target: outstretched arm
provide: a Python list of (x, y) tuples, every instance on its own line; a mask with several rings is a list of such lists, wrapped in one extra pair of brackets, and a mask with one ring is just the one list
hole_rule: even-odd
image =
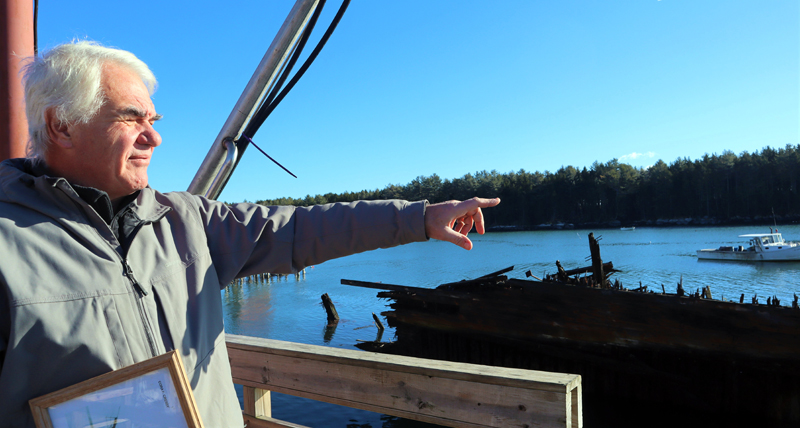
[(425, 229), (427, 237), (453, 243), (467, 250), (471, 249), (473, 244), (467, 236), (474, 224), (476, 231), (480, 234), (485, 233), (483, 216), (481, 209), (498, 205), (500, 202), (500, 198), (488, 199), (476, 197), (465, 201), (451, 201), (430, 205), (426, 208), (425, 219)]

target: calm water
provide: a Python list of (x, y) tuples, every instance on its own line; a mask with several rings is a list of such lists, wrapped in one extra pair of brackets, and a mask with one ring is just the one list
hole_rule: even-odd
[[(290, 277), (265, 283), (246, 283), (241, 286), (229, 286), (223, 293), (226, 331), (230, 333), (350, 349), (360, 340), (375, 340), (378, 334), (370, 314), (385, 312), (388, 301), (376, 298), (377, 290), (340, 285), (341, 278), (432, 288), (441, 283), (474, 278), (514, 265), (509, 277), (524, 279), (528, 269), (536, 276), (556, 272), (555, 261), (559, 259), (566, 270), (589, 265), (588, 230), (562, 231), (504, 232), (470, 236), (476, 246), (468, 252), (447, 243), (435, 241), (370, 252), (330, 261), (306, 270), (306, 277)], [(745, 243), (738, 235), (770, 232), (767, 226), (751, 227), (681, 228), (638, 228), (634, 231), (598, 230), (602, 258), (622, 271), (613, 275), (627, 288), (635, 288), (640, 283), (660, 292), (663, 283), (668, 293), (674, 293), (682, 275), (684, 288), (688, 293), (709, 285), (715, 299), (737, 300), (743, 292), (748, 303), (755, 293), (763, 304), (768, 296), (778, 296), (784, 306), (790, 306), (794, 293), (800, 293), (800, 262), (760, 263), (701, 261), (694, 256), (697, 249)], [(338, 428), (419, 427), (431, 425), (411, 423), (372, 413), (277, 394), (273, 394), (273, 417), (308, 426)], [(327, 292), (334, 302), (341, 319), (335, 331), (326, 333), (326, 315), (319, 296)], [(800, 240), (800, 226), (778, 227), (786, 240)], [(389, 329), (383, 334), (383, 341), (392, 340), (394, 332)]]

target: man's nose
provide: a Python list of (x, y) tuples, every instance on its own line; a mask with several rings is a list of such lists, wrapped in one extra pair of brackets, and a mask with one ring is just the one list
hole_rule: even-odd
[(156, 147), (160, 145), (162, 141), (160, 134), (154, 129), (152, 125), (146, 124), (147, 129), (140, 133), (136, 141), (141, 144)]

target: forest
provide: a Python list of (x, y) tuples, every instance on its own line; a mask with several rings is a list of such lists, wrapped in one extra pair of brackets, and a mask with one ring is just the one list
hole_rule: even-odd
[(779, 223), (796, 222), (800, 217), (800, 201), (797, 184), (800, 173), (800, 144), (777, 149), (767, 147), (755, 152), (707, 154), (700, 159), (679, 158), (668, 164), (660, 160), (650, 167), (638, 168), (614, 159), (605, 163), (595, 162), (589, 167), (562, 166), (557, 171), (529, 172), (523, 169), (516, 172), (502, 173), (492, 170), (469, 173), (460, 178), (442, 180), (438, 175), (419, 176), (406, 185), (391, 184), (382, 189), (310, 196), (300, 199), (290, 198), (256, 201), (265, 205), (307, 205), (364, 200), (395, 199), (417, 200), (426, 199), (432, 203), (455, 199), (462, 200), (475, 196), (490, 197), (499, 196), (503, 201), (498, 207), (485, 211), (487, 228), (525, 229), (555, 227), (661, 225), (668, 224), (718, 224)]

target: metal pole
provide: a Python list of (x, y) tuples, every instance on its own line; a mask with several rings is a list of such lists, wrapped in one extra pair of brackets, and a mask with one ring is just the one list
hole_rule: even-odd
[(224, 186), (226, 177), (229, 177), (235, 167), (238, 156), (238, 150), (235, 142), (230, 139), (225, 139), (225, 146), (227, 155), (219, 171), (214, 178), (210, 185), (206, 195), (214, 195), (214, 199), (218, 196)]
[(29, 0), (0, 0), (0, 9), (2, 24), (0, 31), (0, 49), (2, 53), (0, 61), (0, 160), (25, 156), (25, 149), (28, 138), (27, 122), (25, 113), (24, 96), (20, 73), (22, 60), (34, 54), (33, 15), (33, 2)]
[[(226, 139), (236, 141), (272, 86), (297, 42), (303, 29), (320, 0), (298, 0), (295, 4), (247, 85), (232, 111), (187, 190), (191, 193), (216, 199), (222, 191), (222, 186), (212, 190), (212, 182), (225, 183), (233, 170), (232, 166), (224, 166), (226, 157), (230, 159), (225, 143)], [(236, 162), (235, 155), (232, 162)]]

